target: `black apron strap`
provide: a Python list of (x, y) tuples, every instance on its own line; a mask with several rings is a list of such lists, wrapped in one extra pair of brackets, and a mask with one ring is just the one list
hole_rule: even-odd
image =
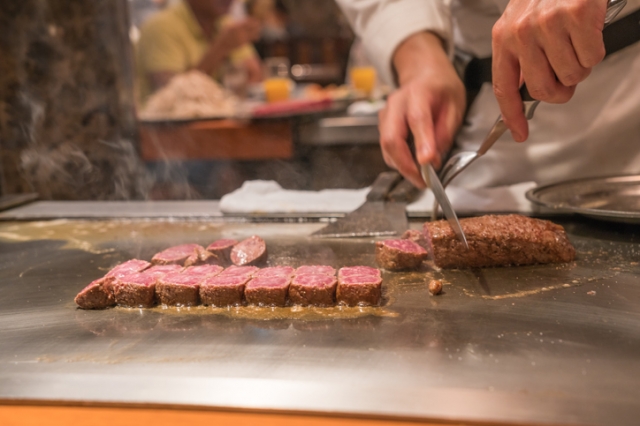
[[(640, 9), (612, 23), (605, 28), (603, 32), (603, 36), (607, 57), (639, 41), (640, 41)], [(477, 96), (483, 84), (492, 82), (492, 64), (491, 57), (487, 58), (471, 58), (462, 53), (457, 53), (457, 60), (466, 63), (465, 67), (458, 66), (458, 69), (465, 68), (462, 77), (463, 81), (467, 90), (467, 112), (473, 102)]]

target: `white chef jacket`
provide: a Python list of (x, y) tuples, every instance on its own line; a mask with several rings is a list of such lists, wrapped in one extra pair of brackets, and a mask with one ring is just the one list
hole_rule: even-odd
[[(560, 105), (541, 103), (529, 124), (530, 132), (528, 141), (521, 144), (514, 142), (509, 132), (499, 139), (490, 151), (455, 179), (454, 184), (472, 188), (513, 184), (526, 181), (534, 181), (541, 184), (576, 178), (640, 172), (640, 42), (612, 55), (595, 67), (590, 76), (579, 85), (571, 101)], [(392, 84), (391, 62), (393, 53), (400, 43), (409, 36), (419, 31), (432, 31), (441, 37), (450, 52), (456, 47), (481, 58), (491, 56), (491, 29), (508, 4), (508, 0), (337, 0), (356, 32), (363, 40), (367, 54), (378, 69), (382, 79)], [(485, 84), (470, 109), (469, 114), (456, 139), (455, 150), (476, 150), (499, 115), (499, 108), (490, 84)], [(629, 0), (619, 18), (640, 8), (640, 0)]]

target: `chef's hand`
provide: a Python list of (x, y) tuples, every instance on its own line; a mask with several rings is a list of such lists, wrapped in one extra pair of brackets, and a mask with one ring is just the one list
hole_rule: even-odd
[(523, 80), (530, 94), (536, 99), (551, 103), (564, 103), (570, 100), (574, 93), (576, 85), (586, 78), (594, 67), (606, 56), (602, 33), (608, 0), (511, 0), (502, 16), (494, 26), (492, 36), (493, 62), (493, 88), (505, 123), (515, 140), (521, 142), (528, 138), (528, 124), (523, 112), (521, 97), (518, 91)]
[(440, 38), (431, 33), (425, 32), (412, 35), (399, 46), (393, 56), (393, 63), (398, 76), (399, 89), (389, 96), (386, 106), (379, 114), (380, 143), (386, 164), (397, 170), (418, 188), (424, 188), (424, 183), (406, 142), (409, 128), (413, 134), (417, 159), (420, 164), (430, 163), (437, 167), (441, 164), (441, 156), (450, 146), (462, 120), (465, 108), (465, 88), (454, 69), (444, 49)]

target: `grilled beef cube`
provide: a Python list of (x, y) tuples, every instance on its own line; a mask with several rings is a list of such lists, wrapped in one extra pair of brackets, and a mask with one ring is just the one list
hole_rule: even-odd
[(428, 250), (433, 254), (435, 265), (442, 268), (469, 268), (571, 262), (575, 257), (575, 250), (562, 227), (549, 221), (536, 219), (518, 215), (488, 215), (480, 217), (460, 219), (460, 223), (466, 236), (469, 250), (458, 240), (450, 225), (446, 221), (426, 222), (423, 227), (429, 246)]
[(155, 286), (155, 290), (157, 301), (162, 304), (170, 306), (195, 306), (199, 304), (199, 292), (200, 284), (206, 277), (199, 275), (180, 272), (165, 275), (159, 278)]
[(167, 274), (179, 272), (182, 268), (178, 265), (156, 265), (140, 273), (132, 274), (116, 279), (113, 286), (115, 300), (118, 305), (128, 307), (152, 307), (155, 303), (155, 287), (158, 279)]
[(217, 306), (221, 307), (226, 306), (233, 306), (242, 304), (246, 283), (251, 279), (247, 274), (228, 275), (224, 276), (221, 274), (205, 278), (200, 284), (199, 293), (201, 302), (206, 305)]
[(306, 306), (310, 305), (317, 306), (331, 306), (335, 304), (335, 296), (337, 284), (337, 280), (333, 275), (321, 274), (301, 274), (294, 277), (289, 288), (289, 298), (293, 304)]
[(102, 278), (95, 280), (87, 286), (76, 296), (75, 301), (78, 306), (84, 309), (103, 309), (111, 306), (115, 306), (116, 302), (113, 293), (113, 284), (117, 278), (123, 277), (127, 275), (139, 272), (149, 267), (151, 263), (141, 260), (133, 259), (116, 266), (111, 270)]
[(376, 242), (376, 261), (379, 266), (385, 269), (394, 271), (397, 270), (406, 270), (417, 269), (428, 255), (425, 249), (413, 241), (406, 239), (393, 239), (389, 240), (381, 241)]
[(346, 276), (339, 273), (336, 295), (337, 302), (351, 306), (374, 306), (380, 304), (381, 294), (381, 288), (382, 280), (380, 276), (372, 273), (361, 275), (352, 275), (347, 272)]
[(289, 286), (291, 281), (290, 277), (280, 276), (274, 276), (270, 277), (266, 277), (254, 278), (249, 281), (245, 288), (245, 298), (248, 304), (252, 304), (262, 306), (285, 306)]

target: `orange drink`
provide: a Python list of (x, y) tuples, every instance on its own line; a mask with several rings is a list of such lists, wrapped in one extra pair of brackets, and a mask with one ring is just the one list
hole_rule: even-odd
[(351, 68), (350, 72), (351, 82), (354, 88), (359, 91), (363, 92), (366, 96), (370, 96), (371, 93), (375, 85), (376, 79), (376, 71), (374, 67), (370, 66), (365, 66), (361, 67), (355, 67)]
[(263, 82), (266, 99), (268, 103), (274, 102), (288, 100), (290, 96), (290, 87), (291, 83), (288, 78), (275, 77), (273, 78), (268, 78)]

